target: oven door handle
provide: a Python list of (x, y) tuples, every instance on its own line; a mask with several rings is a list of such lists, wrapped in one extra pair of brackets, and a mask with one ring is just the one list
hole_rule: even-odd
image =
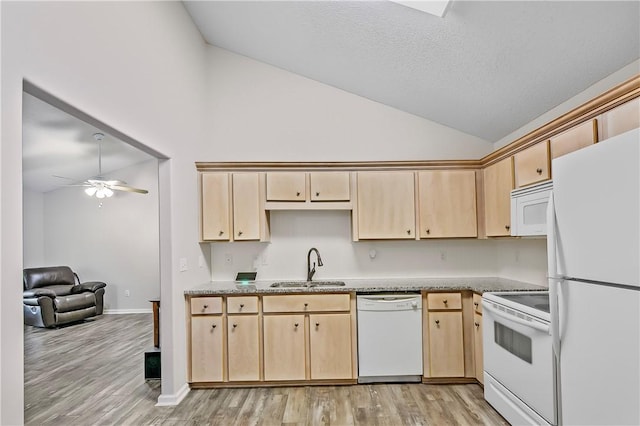
[(492, 313), (509, 321), (531, 328), (541, 331), (547, 334), (551, 333), (550, 332), (550, 326), (536, 321), (528, 321), (511, 315), (503, 312), (493, 307), (489, 302), (483, 301), (482, 305), (484, 309)]

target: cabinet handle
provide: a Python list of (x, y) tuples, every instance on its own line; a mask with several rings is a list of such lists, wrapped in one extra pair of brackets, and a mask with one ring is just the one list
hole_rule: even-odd
[(212, 329), (214, 329), (218, 326), (216, 324), (212, 324)]
[(300, 196), (301, 194), (301, 192), (296, 192), (296, 196)]
[(440, 321), (436, 319), (435, 322), (436, 325), (439, 325)]
[(220, 230), (218, 235), (221, 236), (224, 234), (224, 231), (221, 230), (221, 232)]
[(505, 228), (507, 231), (510, 230), (510, 225), (505, 225)]
[(476, 328), (480, 327), (479, 326), (479, 323), (477, 322), (474, 323)]
[(541, 168), (537, 168), (536, 170), (537, 174), (541, 175), (542, 174), (542, 170)]
[(243, 233), (243, 231), (239, 231), (238, 234), (238, 236), (241, 236)]
[(234, 324), (231, 326), (235, 329), (237, 326), (237, 324)]
[(430, 229), (426, 229), (426, 234), (430, 234)]

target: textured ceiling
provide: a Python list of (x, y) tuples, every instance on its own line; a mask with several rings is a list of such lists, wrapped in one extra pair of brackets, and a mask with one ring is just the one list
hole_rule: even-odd
[[(65, 185), (82, 182), (88, 178), (98, 175), (98, 146), (93, 137), (93, 133), (100, 132), (105, 134), (102, 144), (102, 171), (105, 175), (119, 169), (154, 158), (140, 150), (77, 118), (29, 94), (23, 93), (23, 186), (33, 191), (46, 192), (60, 188)], [(135, 182), (128, 182), (134, 186)]]
[(498, 1), (494, 2), (453, 0), (443, 19), (388, 1), (186, 1), (185, 6), (208, 43), (451, 127), (491, 142), (495, 142), (598, 81), (640, 57), (640, 2), (586, 1)]

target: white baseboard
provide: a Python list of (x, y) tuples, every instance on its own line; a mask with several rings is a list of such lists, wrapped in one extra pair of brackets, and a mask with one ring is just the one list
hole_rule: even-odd
[(152, 309), (105, 309), (103, 313), (107, 315), (112, 314), (133, 314), (152, 313)]
[(175, 406), (179, 404), (186, 396), (189, 393), (190, 389), (189, 385), (186, 382), (178, 391), (177, 393), (168, 395), (161, 394), (158, 398), (158, 400), (155, 406)]

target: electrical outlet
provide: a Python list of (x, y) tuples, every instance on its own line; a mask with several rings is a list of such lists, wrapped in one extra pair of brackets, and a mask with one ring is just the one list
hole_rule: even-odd
[(228, 265), (232, 265), (233, 263), (233, 257), (231, 253), (225, 253), (224, 257), (225, 259), (225, 263)]
[(187, 259), (185, 258), (180, 258), (179, 263), (179, 268), (180, 272), (182, 272), (188, 270), (188, 266)]
[(125, 297), (130, 297), (130, 290), (126, 289), (128, 290), (125, 290)]

